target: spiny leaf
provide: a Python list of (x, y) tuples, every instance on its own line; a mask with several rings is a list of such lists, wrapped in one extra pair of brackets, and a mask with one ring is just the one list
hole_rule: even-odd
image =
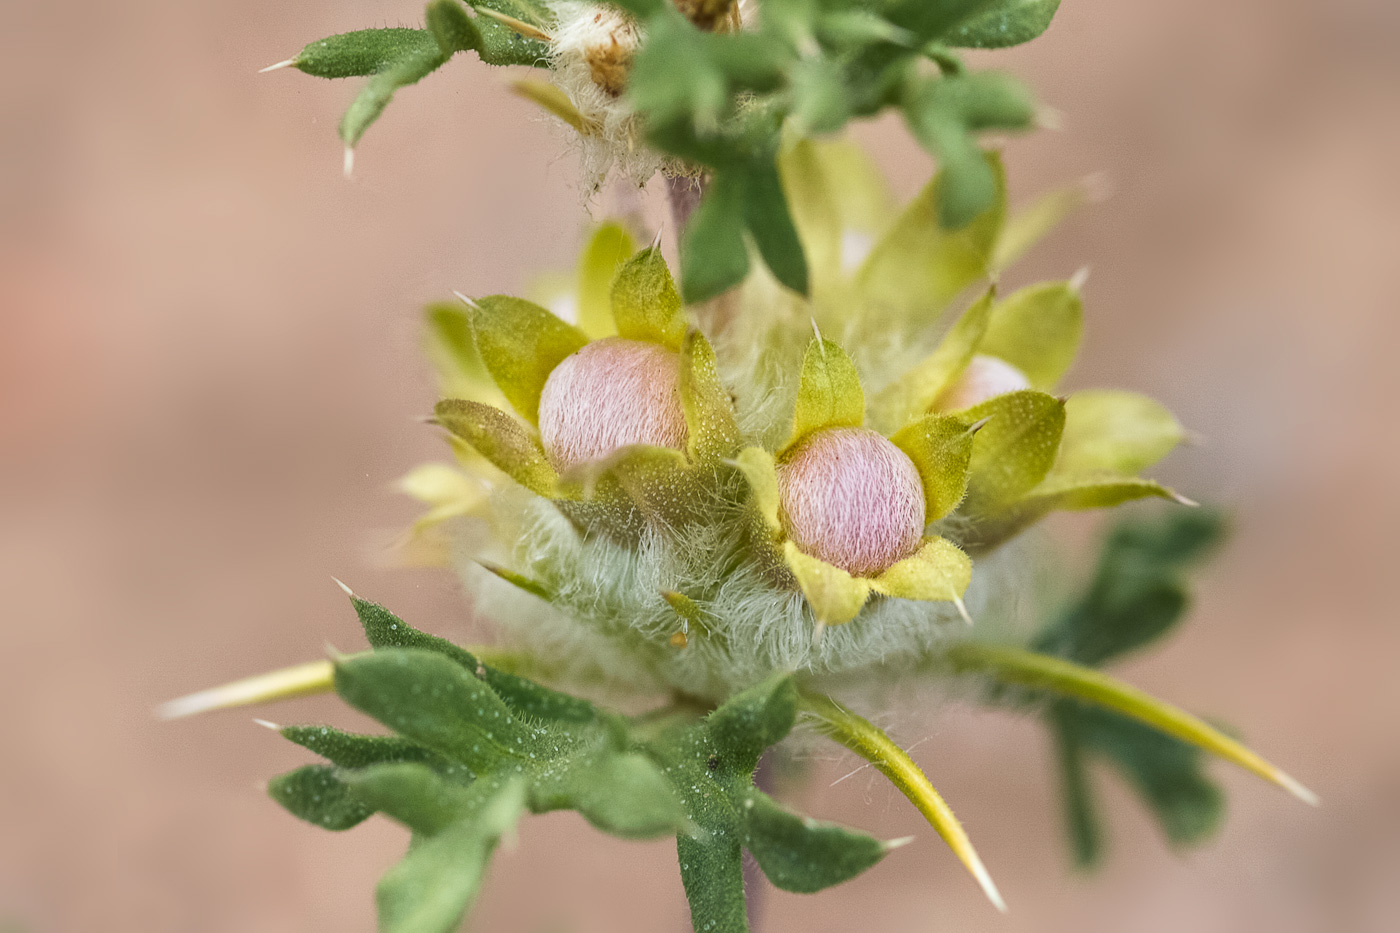
[(538, 495), (552, 497), (558, 493), (558, 476), (548, 461), (540, 443), (509, 415), (488, 405), (460, 399), (446, 399), (435, 405), (434, 420), (454, 436), (467, 443), (489, 461), (523, 486)]
[(732, 400), (720, 380), (717, 361), (711, 345), (698, 330), (691, 328), (682, 340), (680, 374), (678, 387), (687, 426), (687, 450), (693, 463), (714, 463), (717, 459), (734, 454), (742, 437), (736, 423)]
[(980, 425), (961, 416), (933, 414), (914, 422), (894, 434), (890, 440), (908, 456), (918, 470), (923, 486), (926, 509), (925, 524), (940, 520), (955, 509), (966, 492), (974, 437)]
[(477, 299), (469, 304), (469, 316), (480, 357), (500, 389), (518, 413), (532, 424), (538, 425), (540, 397), (549, 375), (563, 360), (583, 347), (588, 341), (587, 336), (537, 304), (511, 296), (495, 295)]
[(793, 427), (784, 450), (789, 450), (815, 431), (835, 427), (861, 427), (865, 417), (865, 397), (855, 365), (847, 353), (834, 342), (819, 337), (810, 343), (804, 356), (794, 412)]
[(618, 335), (624, 338), (659, 343), (679, 352), (687, 327), (687, 322), (671, 275), (659, 248), (648, 248), (640, 251), (622, 266), (611, 285), (611, 304)]
[(430, 56), (440, 51), (435, 36), (426, 29), (393, 27), (357, 30), (308, 43), (288, 64), (309, 75), (330, 79), (374, 75), (399, 60), (416, 55)]
[(1014, 503), (1043, 480), (1054, 463), (1064, 423), (1064, 402), (1040, 392), (1025, 390), (1001, 395), (968, 409), (964, 417), (976, 420), (989, 419), (974, 439), (967, 496), (960, 510), (970, 515), (989, 515)]
[(1077, 288), (1072, 282), (1048, 282), (1020, 289), (994, 305), (978, 352), (994, 356), (1015, 366), (1028, 378), (1032, 387), (1046, 391), (1052, 388), (1070, 367), (1078, 350), (1083, 327), (1083, 303)]
[(436, 652), (413, 648), (383, 649), (337, 664), (336, 690), (347, 703), (379, 720), (396, 732), (452, 760), (463, 763), (477, 773), (493, 771), (507, 760), (517, 763), (539, 748), (540, 736), (506, 706), (488, 686), (456, 662)]
[(872, 581), (872, 589), (882, 594), (900, 598), (928, 601), (952, 601), (963, 611), (961, 599), (970, 584), (973, 566), (967, 555), (944, 538), (925, 538), (915, 554), (892, 565)]
[(782, 808), (767, 795), (755, 789), (744, 797), (742, 803), (742, 843), (754, 856), (767, 878), (779, 889), (799, 893), (813, 893), (855, 877), (881, 860), (888, 851), (886, 846), (871, 836), (838, 826), (800, 817)]

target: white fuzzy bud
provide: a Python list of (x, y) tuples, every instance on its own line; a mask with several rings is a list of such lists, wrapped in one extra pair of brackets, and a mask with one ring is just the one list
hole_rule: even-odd
[(638, 443), (684, 450), (688, 433), (678, 387), (680, 360), (677, 353), (655, 343), (612, 337), (592, 342), (562, 361), (549, 375), (540, 398), (539, 423), (543, 447), (552, 465), (560, 472), (580, 463), (604, 458), (621, 447)]
[(921, 477), (910, 458), (884, 437), (871, 429), (846, 427), (821, 430), (809, 436), (779, 464), (778, 474), (782, 522), (787, 535), (802, 551), (856, 575), (873, 576), (918, 550), (925, 524), (925, 501)]
[(934, 407), (943, 411), (961, 411), (1000, 395), (1030, 388), (1030, 381), (1019, 368), (995, 356), (979, 354), (973, 356), (967, 367), (958, 379), (941, 394)]

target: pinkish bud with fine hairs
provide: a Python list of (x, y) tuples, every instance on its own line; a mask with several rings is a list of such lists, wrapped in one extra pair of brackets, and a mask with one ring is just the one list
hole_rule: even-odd
[(842, 427), (819, 430), (802, 441), (778, 466), (781, 515), (786, 534), (803, 552), (859, 576), (874, 576), (915, 552), (920, 545), (925, 524), (925, 499), (920, 475), (910, 458), (881, 434), (865, 428)]
[(971, 360), (959, 378), (941, 394), (934, 407), (943, 411), (961, 411), (1000, 395), (1030, 388), (1030, 381), (1019, 368), (995, 356), (976, 354)]
[(543, 447), (552, 465), (561, 472), (577, 464), (603, 458), (626, 445), (639, 444), (685, 449), (688, 433), (678, 387), (680, 362), (679, 354), (655, 343), (613, 337), (594, 341), (561, 362), (549, 375), (540, 398), (539, 423)]

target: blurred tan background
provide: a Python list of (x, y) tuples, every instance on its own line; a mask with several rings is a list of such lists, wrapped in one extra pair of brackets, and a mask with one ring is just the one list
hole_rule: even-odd
[[(296, 822), (261, 795), (260, 781), (307, 758), (239, 712), (165, 725), (150, 714), (163, 698), (360, 642), (333, 573), (427, 628), (471, 638), (459, 587), (442, 572), (385, 570), (380, 545), (414, 510), (388, 488), (411, 464), (443, 454), (431, 431), (414, 422), (435, 396), (417, 347), (420, 305), (449, 291), (518, 291), (534, 272), (568, 263), (587, 218), (571, 188), (575, 167), (559, 133), (508, 97), (497, 74), (464, 59), (402, 95), (362, 145), (356, 180), (343, 182), (334, 127), (354, 88), (290, 73), (255, 74), (314, 38), (359, 26), (418, 22), (420, 3), (400, 0), (213, 3), (161, 0), (83, 6), (11, 0), (0, 36), (0, 874), (0, 928), (33, 931), (371, 931), (373, 881), (402, 852), (404, 833), (379, 820), (339, 837)], [(1226, 765), (1212, 766), (1230, 793), (1231, 818), (1213, 846), (1176, 856), (1120, 784), (1101, 781), (1113, 810), (1109, 867), (1091, 880), (1068, 873), (1046, 740), (1036, 724), (959, 710), (902, 718), (900, 732), (963, 818), (1012, 907), (998, 917), (904, 800), (861, 776), (830, 787), (851, 763), (823, 760), (805, 802), (813, 813), (919, 841), (846, 887), (814, 897), (773, 896), (765, 931), (1386, 931), (1400, 928), (1400, 641), (1394, 606), (1400, 499), (1395, 493), (1400, 228), (1400, 7), (1388, 0), (1069, 1), (1043, 40), (1000, 58), (1063, 115), (1064, 130), (1014, 142), (1008, 153), (1015, 196), (1102, 170), (1117, 194), (1074, 220), (1016, 271), (1013, 284), (1091, 267), (1089, 339), (1073, 384), (1126, 384), (1161, 396), (1210, 444), (1174, 454), (1163, 474), (1181, 490), (1238, 509), (1238, 537), (1207, 575), (1193, 622), (1162, 650), (1124, 670), (1136, 683), (1243, 727), (1256, 747), (1316, 788), (1325, 804), (1315, 812)], [(671, 844), (605, 841), (570, 814), (528, 820), (516, 848), (497, 856), (472, 931), (681, 931), (686, 915)], [(929, 161), (888, 123), (861, 132), (906, 195), (927, 179)], [(349, 717), (323, 698), (261, 712), (282, 722)]]

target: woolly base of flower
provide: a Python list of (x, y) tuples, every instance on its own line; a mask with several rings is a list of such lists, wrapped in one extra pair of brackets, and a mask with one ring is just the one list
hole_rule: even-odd
[[(459, 572), (475, 596), (474, 606), (501, 629), (506, 639), (558, 672), (561, 683), (597, 686), (602, 680), (626, 684), (633, 693), (677, 691), (717, 701), (777, 670), (793, 670), (852, 685), (866, 679), (860, 673), (878, 665), (879, 680), (931, 671), (942, 648), (968, 631), (952, 604), (875, 598), (854, 622), (828, 629), (815, 641), (813, 615), (800, 593), (775, 587), (754, 563), (741, 561), (739, 516), (680, 532), (650, 530), (633, 550), (601, 536), (584, 537), (549, 501), (504, 491), (498, 514), (520, 516), (514, 550), (502, 556), (511, 568), (542, 584), (553, 593), (552, 604), (511, 586), (467, 559), (458, 560)], [(979, 624), (1000, 617), (1004, 623), (1014, 615), (1025, 587), (1034, 581), (1028, 562), (1008, 548), (979, 561), (965, 602)], [(673, 589), (695, 597), (704, 614), (703, 625), (691, 625), (684, 648), (671, 644), (683, 621), (660, 594)], [(473, 542), (462, 541), (464, 559)]]

